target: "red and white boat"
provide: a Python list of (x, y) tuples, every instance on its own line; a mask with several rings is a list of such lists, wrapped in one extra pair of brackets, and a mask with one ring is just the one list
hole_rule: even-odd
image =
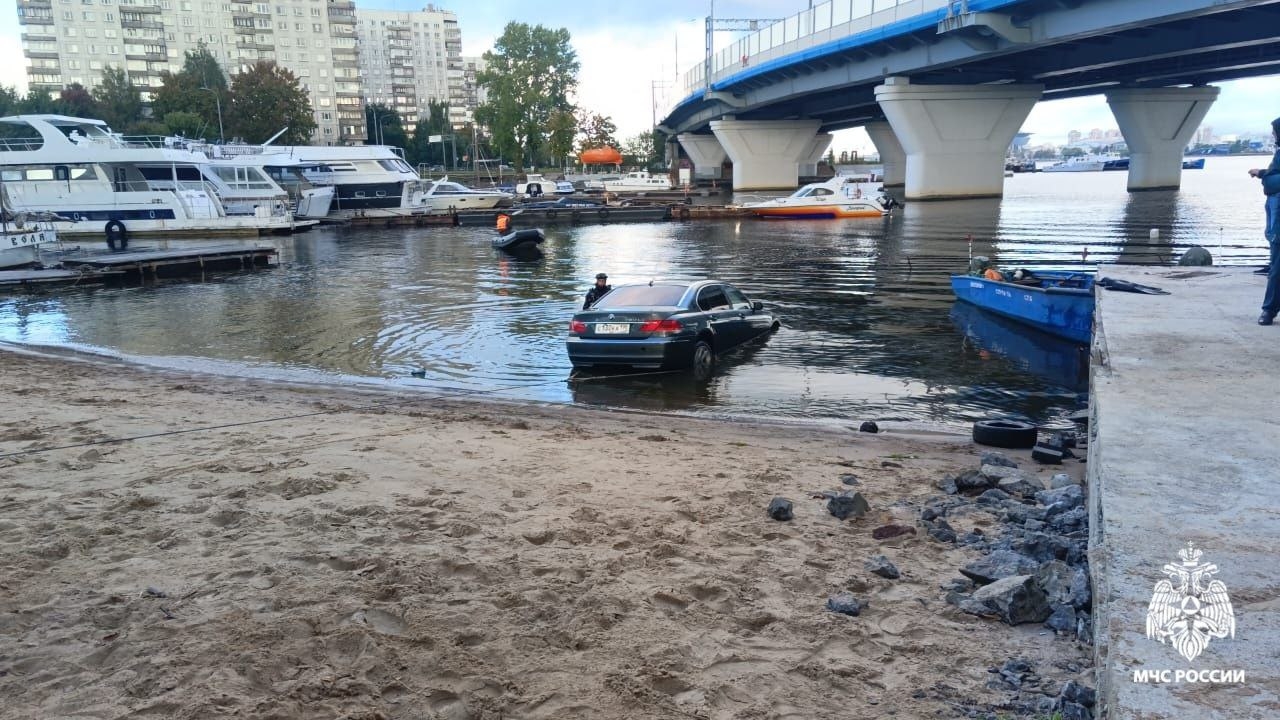
[(881, 193), (870, 191), (870, 176), (836, 176), (824, 182), (805, 185), (789, 196), (753, 203), (746, 203), (741, 206), (750, 209), (757, 217), (770, 218), (809, 219), (870, 217), (880, 217), (888, 213), (895, 202)]

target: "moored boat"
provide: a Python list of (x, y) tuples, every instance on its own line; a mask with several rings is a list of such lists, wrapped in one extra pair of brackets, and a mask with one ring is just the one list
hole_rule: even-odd
[(606, 192), (615, 193), (625, 193), (655, 191), (668, 191), (674, 188), (670, 178), (664, 175), (652, 175), (647, 171), (635, 171), (627, 173), (618, 179), (602, 181), (601, 185)]
[(52, 223), (53, 217), (42, 214), (13, 213), (10, 208), (3, 182), (0, 182), (0, 269), (27, 266), (39, 262), (40, 247), (53, 245), (58, 242), (57, 232)]
[(767, 218), (802, 219), (817, 219), (871, 217), (880, 217), (888, 213), (894, 203), (882, 194), (872, 197), (870, 190), (865, 191), (860, 187), (867, 182), (857, 176), (836, 176), (824, 182), (805, 185), (789, 196), (741, 205), (758, 217)]
[(537, 250), (539, 245), (545, 241), (545, 234), (540, 228), (522, 228), (498, 237), (492, 241), (492, 247), (511, 253), (529, 253)]
[(1065, 271), (1036, 271), (1024, 273), (1017, 281), (1010, 277), (1000, 281), (973, 274), (959, 274), (951, 276), (952, 289), (958, 300), (970, 303), (990, 312), (1030, 325), (1046, 332), (1081, 343), (1089, 343), (1091, 338), (1095, 301), (1093, 292), (1094, 276), (1084, 273)]

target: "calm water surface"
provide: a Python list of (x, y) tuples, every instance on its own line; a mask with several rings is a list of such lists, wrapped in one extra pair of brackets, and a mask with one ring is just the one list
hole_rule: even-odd
[[(467, 228), (323, 229), (279, 240), (280, 268), (144, 287), (82, 290), (0, 298), (0, 341), (88, 347), (162, 362), (260, 375), (382, 381), (412, 389), (500, 392), (502, 397), (703, 413), (851, 420), (905, 420), (955, 424), (999, 412), (1044, 421), (1081, 406), (1086, 396), (1087, 351), (953, 303), (947, 273), (965, 271), (971, 234), (974, 253), (991, 256), (1001, 267), (1105, 269), (1109, 263), (1171, 264), (1189, 244), (1205, 244), (1222, 265), (1263, 262), (1262, 194), (1245, 172), (1266, 158), (1210, 158), (1206, 170), (1184, 172), (1182, 191), (1128, 194), (1125, 173), (1037, 174), (1008, 178), (1004, 200), (913, 203), (885, 220), (679, 222), (550, 229), (542, 261), (508, 259), (488, 247), (492, 230)], [(682, 376), (619, 378), (572, 384), (563, 344), (568, 319), (600, 270), (616, 284), (658, 278), (719, 278), (734, 282), (781, 314), (784, 327), (766, 343), (726, 358), (715, 381), (700, 388)], [(424, 380), (408, 376), (416, 368), (427, 371)]]

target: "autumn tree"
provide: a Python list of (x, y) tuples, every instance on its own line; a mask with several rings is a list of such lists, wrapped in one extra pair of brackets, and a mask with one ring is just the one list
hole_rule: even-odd
[(226, 119), (228, 131), (251, 143), (263, 143), (282, 130), (287, 129), (276, 140), (277, 144), (288, 145), (306, 144), (317, 126), (307, 93), (303, 90), (297, 77), (289, 70), (278, 66), (272, 61), (260, 60), (234, 76), (230, 87), (231, 113)]
[(109, 66), (103, 70), (101, 83), (93, 89), (93, 97), (98, 106), (98, 114), (114, 131), (127, 132), (142, 119), (143, 105), (139, 88), (134, 85), (123, 68)]
[(73, 83), (63, 88), (57, 102), (60, 113), (71, 116), (87, 118), (98, 118), (98, 104), (86, 87), (79, 83)]
[(616, 124), (608, 117), (596, 113), (582, 112), (577, 119), (577, 128), (578, 150), (583, 151), (603, 147), (619, 148), (619, 143), (616, 137), (617, 129)]
[(182, 69), (176, 73), (166, 71), (161, 74), (162, 85), (154, 91), (151, 105), (154, 117), (163, 118), (174, 112), (191, 113), (201, 118), (204, 127), (209, 128), (209, 135), (220, 130), (219, 109), (224, 120), (229, 117), (231, 101), (227, 79), (220, 64), (201, 41), (195, 49), (185, 52)]
[(475, 118), (489, 128), (494, 147), (504, 156), (512, 159), (519, 171), (527, 160), (532, 161), (549, 153), (549, 129), (554, 112), (574, 110), (568, 98), (577, 86), (578, 59), (570, 43), (570, 35), (565, 28), (553, 30), (543, 26), (512, 22), (507, 25), (491, 51), (485, 53), (486, 69), (477, 75), (477, 82), (486, 88), (488, 100), (477, 109)]

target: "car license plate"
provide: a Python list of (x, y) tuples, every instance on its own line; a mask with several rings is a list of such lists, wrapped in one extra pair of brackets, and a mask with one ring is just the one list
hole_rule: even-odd
[(626, 323), (597, 323), (595, 326), (595, 332), (598, 334), (629, 334), (630, 330), (630, 324)]

